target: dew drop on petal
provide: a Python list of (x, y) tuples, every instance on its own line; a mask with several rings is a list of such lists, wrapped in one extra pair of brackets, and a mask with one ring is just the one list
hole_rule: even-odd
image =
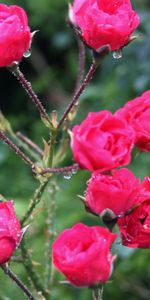
[(31, 56), (31, 50), (29, 48), (23, 55), (23, 57), (27, 58)]

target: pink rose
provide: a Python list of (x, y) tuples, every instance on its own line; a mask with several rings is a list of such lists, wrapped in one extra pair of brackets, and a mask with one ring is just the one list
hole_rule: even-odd
[(141, 203), (135, 210), (128, 215), (124, 217), (119, 219), (117, 223), (119, 227), (121, 234), (122, 241), (123, 245), (127, 246), (131, 248), (150, 248), (150, 179), (149, 177), (145, 177), (144, 181), (142, 184), (141, 190), (139, 194), (139, 199)]
[(121, 118), (114, 115), (110, 112), (105, 110), (104, 111), (89, 113), (85, 120), (79, 125), (74, 126), (72, 132), (72, 138), (71, 145), (75, 161), (79, 163), (80, 167), (87, 169), (91, 171), (98, 170), (101, 172), (105, 171), (110, 170), (117, 167), (129, 164), (131, 159), (131, 151), (133, 147), (134, 143), (134, 130), (128, 125), (126, 121)]
[(100, 215), (107, 209), (109, 209), (117, 216), (122, 216), (133, 207), (140, 201), (138, 197), (141, 190), (142, 184), (140, 180), (136, 178), (130, 170), (124, 168), (119, 170), (113, 170), (111, 175), (103, 175), (99, 173), (95, 172), (92, 176), (87, 187), (85, 203), (89, 210), (94, 213)]
[(131, 248), (150, 248), (150, 197), (149, 200), (148, 200), (144, 202), (130, 214), (129, 215), (118, 220), (117, 224), (118, 224), (121, 233), (122, 243), (125, 246), (127, 246)]
[(81, 34), (83, 39), (88, 46), (96, 50), (100, 48), (105, 45), (109, 45), (112, 51), (118, 50), (124, 46), (129, 42), (131, 34), (139, 24), (139, 17), (135, 11), (132, 8), (130, 0), (116, 0), (118, 1), (110, 0), (75, 0), (73, 4), (70, 8), (69, 15), (71, 22), (81, 30)]
[(16, 248), (20, 241), (22, 233), (21, 234), (20, 224), (17, 218), (14, 209), (12, 200), (7, 202), (0, 202), (0, 264), (3, 264), (7, 262), (13, 254), (13, 253), (16, 249)]
[(31, 40), (31, 35), (30, 30), (28, 26), (28, 22), (26, 13), (25, 12), (21, 7), (13, 5), (12, 6), (8, 6), (4, 4), (0, 4), (0, 67), (5, 67), (10, 65), (14, 62), (16, 61), (20, 61), (24, 53), (30, 48)]
[(134, 128), (136, 136), (136, 145), (143, 151), (150, 151), (150, 91), (145, 91), (141, 96), (134, 99), (126, 103), (123, 108), (120, 109), (116, 112), (116, 116), (119, 116), (125, 118), (130, 125)]
[(61, 234), (53, 244), (52, 251), (53, 261), (56, 268), (66, 276), (66, 277), (73, 285), (82, 287), (83, 286), (89, 286), (93, 285), (97, 283), (105, 283), (109, 278), (111, 274), (112, 270), (114, 257), (111, 255), (110, 248), (115, 239), (117, 235), (112, 233), (107, 229), (97, 226), (89, 227), (80, 223), (73, 226), (72, 228), (64, 230)]

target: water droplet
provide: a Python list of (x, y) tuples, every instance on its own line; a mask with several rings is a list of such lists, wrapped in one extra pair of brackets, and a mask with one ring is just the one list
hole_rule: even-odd
[(74, 175), (76, 174), (78, 170), (77, 169), (73, 169), (72, 172), (73, 176)]
[(117, 50), (119, 51), (114, 51), (113, 53), (113, 57), (114, 59), (118, 59), (122, 58), (122, 50)]
[(64, 173), (63, 177), (65, 177), (63, 178), (68, 180), (71, 179), (72, 173), (68, 172), (69, 173)]
[(31, 50), (29, 49), (22, 55), (26, 58), (27, 58), (31, 56)]

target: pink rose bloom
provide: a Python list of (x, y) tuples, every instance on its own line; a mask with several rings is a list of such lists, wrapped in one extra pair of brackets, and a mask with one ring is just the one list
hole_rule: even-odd
[(128, 215), (119, 219), (117, 223), (121, 232), (122, 244), (131, 248), (150, 248), (150, 177), (145, 177), (144, 181), (142, 183), (141, 190), (139, 193), (139, 199), (141, 203), (139, 206)]
[(73, 153), (74, 159), (82, 168), (87, 169), (91, 171), (98, 170), (101, 172), (107, 171), (117, 167), (126, 165), (130, 163), (131, 157), (131, 153), (134, 143), (135, 139), (134, 130), (129, 126), (125, 120), (112, 114), (110, 111), (104, 110), (104, 111), (89, 113), (85, 120), (79, 125), (74, 126), (72, 130), (72, 135), (71, 146)]
[(132, 8), (130, 0), (75, 0), (69, 11), (70, 21), (81, 30), (81, 34), (84, 41), (88, 46), (96, 50), (100, 48), (105, 45), (109, 45), (112, 51), (118, 50), (126, 45), (129, 41), (131, 35), (139, 23), (139, 17), (135, 11)]
[(28, 21), (27, 16), (24, 10), (20, 7), (15, 5), (9, 6), (8, 6), (4, 4), (0, 4), (0, 67), (6, 67), (10, 65), (14, 62), (16, 61), (20, 61), (23, 56), (24, 53), (30, 48), (31, 40), (31, 35), (30, 30), (28, 26)]
[(142, 184), (140, 180), (134, 176), (134, 175), (129, 169), (124, 168), (119, 170), (113, 170), (111, 175), (105, 175), (95, 172), (92, 176), (88, 184), (86, 195), (85, 203), (89, 210), (97, 215), (101, 215), (106, 209), (110, 209), (116, 216), (122, 216), (132, 208), (140, 202), (138, 197), (141, 190)]
[(130, 214), (129, 215), (118, 220), (117, 224), (118, 224), (121, 233), (122, 243), (125, 246), (127, 246), (131, 248), (150, 248), (150, 197), (149, 200), (145, 201)]
[(13, 205), (13, 201), (10, 201), (6, 202), (0, 202), (0, 264), (4, 264), (5, 263), (10, 259), (19, 243), (22, 235), (19, 221), (16, 216)]
[(73, 226), (72, 228), (64, 230), (53, 244), (52, 251), (53, 262), (56, 268), (66, 276), (66, 277), (73, 285), (81, 287), (87, 286), (91, 286), (98, 283), (105, 283), (109, 278), (112, 272), (114, 258), (110, 251), (111, 246), (117, 236), (116, 234), (109, 232), (109, 230), (102, 227), (97, 226), (89, 227), (81, 223), (80, 223)]
[(126, 103), (123, 108), (119, 109), (116, 113), (115, 115), (118, 116), (125, 118), (128, 123), (134, 128), (136, 136), (136, 140), (135, 142), (138, 148), (139, 147), (142, 151), (146, 151), (150, 152), (150, 91), (146, 91), (140, 96)]

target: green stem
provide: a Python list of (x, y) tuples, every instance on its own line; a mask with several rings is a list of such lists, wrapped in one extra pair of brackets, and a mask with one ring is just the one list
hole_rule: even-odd
[(32, 261), (31, 257), (26, 247), (25, 243), (25, 239), (23, 238), (20, 245), (22, 253), (23, 261), (24, 266), (34, 286), (37, 291), (37, 292), (41, 292), (45, 299), (49, 300), (50, 298), (49, 292), (45, 290), (45, 289), (42, 283), (39, 275), (35, 272)]
[(26, 212), (21, 221), (21, 225), (23, 226), (32, 214), (33, 211), (38, 203), (40, 202), (41, 198), (42, 195), (44, 191), (47, 184), (48, 184), (49, 178), (46, 178), (45, 181), (44, 180), (36, 190), (33, 197), (30, 201), (29, 207), (28, 208)]
[(48, 190), (48, 194), (49, 198), (47, 202), (47, 235), (46, 250), (45, 269), (45, 285), (46, 289), (50, 289), (52, 286), (52, 260), (51, 256), (52, 244), (54, 239), (56, 235), (56, 233), (54, 230), (54, 222), (56, 207), (56, 199), (55, 199), (57, 187), (55, 182), (51, 182), (51, 184)]

